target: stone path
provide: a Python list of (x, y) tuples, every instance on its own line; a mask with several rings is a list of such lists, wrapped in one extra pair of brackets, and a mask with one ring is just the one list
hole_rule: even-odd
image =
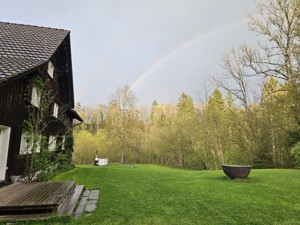
[(99, 196), (99, 190), (85, 190), (77, 208), (74, 214), (74, 218), (76, 218), (76, 219), (83, 215), (88, 216), (92, 215), (92, 214), (96, 209)]

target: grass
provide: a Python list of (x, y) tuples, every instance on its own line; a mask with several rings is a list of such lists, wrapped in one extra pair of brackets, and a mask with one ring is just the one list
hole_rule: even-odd
[[(207, 171), (185, 170), (152, 165), (139, 165), (135, 168), (130, 168), (126, 165), (110, 165), (106, 167), (79, 166), (54, 178), (55, 181), (73, 180), (79, 184), (83, 184), (89, 189), (100, 189), (100, 197), (97, 210), (92, 216), (84, 216), (76, 220), (71, 218), (67, 219), (54, 218), (47, 223), (52, 224), (137, 224), (176, 224), (180, 225), (189, 224), (260, 224), (291, 225), (300, 224), (300, 170), (281, 170), (277, 169), (267, 170), (252, 170), (248, 179), (241, 179), (231, 180), (225, 177), (222, 171)], [(27, 224), (38, 224), (42, 222), (30, 222)]]

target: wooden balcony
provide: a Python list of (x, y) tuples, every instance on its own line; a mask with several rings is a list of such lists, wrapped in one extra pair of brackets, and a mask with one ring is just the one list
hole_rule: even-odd
[(84, 188), (81, 184), (76, 186), (74, 182), (34, 182), (32, 183), (16, 183), (0, 188), (0, 221), (21, 221), (31, 219), (43, 219), (55, 215), (71, 215)]

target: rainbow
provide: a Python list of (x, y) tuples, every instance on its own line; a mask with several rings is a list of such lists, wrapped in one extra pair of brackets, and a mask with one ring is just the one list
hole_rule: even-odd
[[(143, 72), (130, 86), (130, 90), (134, 90), (140, 83), (165, 61), (169, 58), (177, 53), (181, 50), (196, 42), (200, 41), (204, 39), (222, 32), (239, 26), (247, 23), (247, 17), (246, 19), (241, 20), (209, 30), (208, 31), (194, 36), (187, 39), (181, 44), (177, 46), (163, 55), (157, 60), (150, 64)], [(111, 60), (116, 53), (124, 46), (126, 42), (134, 32), (144, 25), (145, 21), (150, 17), (159, 12), (162, 7), (160, 4), (157, 8), (151, 10), (136, 24), (124, 34), (120, 42), (111, 49), (101, 60), (96, 61), (98, 62), (94, 67), (90, 73), (89, 78), (82, 85), (78, 93), (79, 97), (83, 95), (90, 85), (90, 84), (99, 73), (102, 66), (106, 64), (110, 60)]]
[(247, 18), (244, 19), (233, 23), (232, 23), (212, 29), (204, 33), (201, 33), (188, 39), (181, 44), (176, 47), (165, 54), (157, 60), (148, 66), (140, 76), (134, 81), (130, 87), (130, 90), (134, 90), (139, 83), (140, 83), (154, 70), (166, 60), (170, 57), (186, 47), (196, 42), (225, 31), (237, 27), (246, 23), (247, 23)]

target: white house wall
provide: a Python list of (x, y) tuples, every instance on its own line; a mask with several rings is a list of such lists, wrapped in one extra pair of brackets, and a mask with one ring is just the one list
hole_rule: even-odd
[(10, 127), (2, 126), (0, 124), (0, 180), (5, 180), (6, 173), (7, 167), (7, 159), (9, 146), (10, 134), (11, 129)]

